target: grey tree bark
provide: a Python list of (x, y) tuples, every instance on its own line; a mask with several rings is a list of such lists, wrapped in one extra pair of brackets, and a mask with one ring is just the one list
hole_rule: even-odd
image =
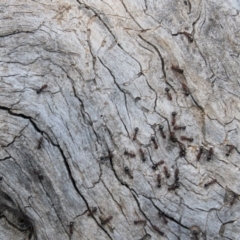
[(240, 180), (239, 176), (240, 82), (239, 51), (240, 4), (238, 0), (130, 0), (0, 0), (1, 21), (0, 36), (0, 197), (0, 240), (38, 239), (59, 240), (71, 239), (94, 240), (200, 239), (240, 239)]

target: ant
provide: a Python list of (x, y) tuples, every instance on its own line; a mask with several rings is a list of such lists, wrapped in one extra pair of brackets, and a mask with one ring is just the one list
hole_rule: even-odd
[(229, 149), (226, 154), (226, 156), (229, 156), (234, 149), (236, 147), (233, 145), (226, 145), (230, 148)]
[(160, 189), (161, 185), (161, 175), (159, 174), (157, 174), (157, 181), (158, 185), (157, 185)]
[(217, 181), (218, 180), (214, 179), (209, 182), (204, 184), (205, 189), (206, 188), (211, 185), (217, 182)]
[(167, 178), (171, 177), (170, 176), (170, 174), (167, 167), (165, 165), (164, 167), (164, 173)]
[(178, 141), (179, 146), (180, 150), (179, 155), (180, 153), (180, 157), (184, 157), (186, 154), (186, 149), (183, 143), (182, 143)]
[(139, 151), (141, 156), (142, 161), (145, 162), (146, 160), (145, 153), (140, 147)]
[(213, 153), (213, 149), (214, 148), (210, 147), (209, 152), (207, 157), (207, 161), (210, 161), (212, 157)]
[(171, 68), (172, 70), (181, 74), (183, 74), (184, 70), (179, 68), (179, 67), (172, 65)]
[(182, 83), (182, 88), (184, 92), (185, 96), (189, 96), (190, 92), (188, 86), (184, 83)]
[(134, 140), (135, 142), (137, 135), (137, 134), (139, 130), (139, 128), (137, 126), (134, 130), (133, 142)]
[(203, 147), (202, 145), (199, 149), (199, 151), (197, 155), (197, 161), (199, 161), (203, 151)]
[(232, 199), (230, 203), (230, 205), (231, 207), (234, 203), (237, 197), (238, 197), (236, 193), (233, 192), (232, 195)]
[(113, 156), (112, 152), (111, 154), (110, 152), (109, 154), (105, 156), (101, 156), (100, 159), (101, 161), (105, 160), (109, 158), (110, 160)]
[(128, 152), (126, 149), (124, 152), (124, 156), (125, 155), (129, 156), (133, 158), (136, 157), (135, 153), (131, 152)]
[(174, 132), (170, 132), (170, 138), (169, 139), (173, 142), (177, 142), (177, 139)]
[(93, 214), (97, 212), (97, 207), (93, 207), (88, 211), (90, 212), (86, 215), (89, 216), (93, 216)]
[(140, 220), (142, 219), (138, 220), (134, 220), (134, 224), (136, 225), (137, 224), (146, 224), (146, 220)]
[(166, 136), (163, 131), (163, 127), (164, 128), (162, 124), (161, 126), (160, 124), (159, 129), (163, 138), (164, 138), (165, 140)]
[(167, 86), (165, 89), (165, 90), (167, 94), (168, 98), (168, 100), (172, 101), (172, 96), (170, 92), (170, 90)]
[(42, 87), (36, 90), (37, 94), (40, 94), (43, 90), (47, 88), (48, 86), (49, 85), (45, 84), (41, 86)]
[(170, 186), (169, 185), (168, 190), (174, 190), (180, 187), (180, 186), (179, 182), (175, 182)]
[(162, 160), (160, 161), (155, 164), (153, 164), (152, 169), (155, 170), (156, 170), (158, 166), (163, 164), (164, 162), (164, 160)]
[(174, 174), (175, 182), (179, 181), (179, 170), (180, 169), (176, 168)]
[(181, 136), (180, 139), (184, 141), (193, 142), (194, 139), (191, 137)]
[(172, 123), (171, 121), (172, 126), (174, 126), (176, 122), (176, 118), (177, 112), (173, 111), (175, 112), (172, 112)]
[(173, 129), (176, 130), (185, 130), (186, 128), (186, 126), (180, 126), (176, 125), (176, 127), (175, 125)]
[(69, 226), (69, 230), (71, 236), (73, 233), (74, 222), (70, 222)]
[(194, 42), (193, 41), (193, 38), (191, 34), (184, 31), (184, 32), (181, 33), (184, 34), (187, 38), (190, 43)]
[(125, 169), (124, 170), (127, 175), (129, 175), (129, 176), (132, 180), (133, 176), (129, 168), (127, 166), (123, 168)]
[(155, 149), (158, 149), (158, 146), (154, 135), (153, 137), (152, 135), (151, 140), (153, 142)]
[(111, 216), (107, 217), (106, 219), (103, 219), (101, 216), (100, 218), (101, 224), (104, 225), (111, 221), (113, 218), (113, 216)]
[(41, 149), (43, 141), (43, 137), (42, 137), (38, 140), (38, 144), (37, 149)]

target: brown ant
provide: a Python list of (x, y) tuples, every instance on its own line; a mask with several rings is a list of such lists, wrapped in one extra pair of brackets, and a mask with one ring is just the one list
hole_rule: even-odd
[(89, 216), (93, 216), (93, 214), (97, 212), (97, 207), (93, 207), (88, 211), (90, 212), (86, 215)]
[(131, 152), (128, 152), (126, 149), (124, 152), (124, 155), (126, 155), (133, 158), (136, 157), (135, 153)]
[(190, 43), (194, 42), (193, 41), (193, 38), (191, 34), (184, 31), (184, 32), (181, 33), (184, 34), (187, 38)]
[(110, 159), (114, 156), (112, 155), (114, 154), (110, 153), (109, 154), (105, 156), (101, 156), (100, 159), (102, 161), (107, 160), (105, 159)]
[(180, 185), (178, 181), (179, 181), (179, 170), (180, 169), (176, 168), (174, 174), (174, 183), (172, 185), (168, 187), (168, 190), (175, 190), (175, 189), (180, 187)]
[(153, 137), (152, 135), (151, 140), (153, 142), (155, 149), (158, 149), (158, 146), (154, 135)]
[(194, 139), (191, 137), (182, 136), (179, 138), (183, 141), (193, 142)]
[(217, 182), (217, 181), (218, 180), (214, 179), (209, 182), (204, 184), (205, 189), (206, 188), (211, 185)]
[(171, 69), (176, 72), (179, 73), (183, 74), (183, 69), (180, 68), (176, 66), (172, 65)]
[(167, 94), (168, 98), (168, 100), (172, 101), (172, 96), (170, 92), (170, 90), (167, 86), (165, 89), (165, 90)]
[(199, 151), (197, 155), (197, 161), (199, 161), (203, 151), (203, 146), (200, 146)]
[(173, 129), (176, 130), (185, 130), (186, 128), (186, 126), (180, 126), (176, 125), (176, 127), (175, 125)]
[(158, 162), (154, 164), (153, 163), (152, 169), (155, 170), (156, 170), (158, 166), (163, 164), (164, 162), (164, 160), (162, 160)]
[(207, 157), (207, 161), (210, 161), (212, 157), (213, 153), (213, 149), (214, 148), (210, 147), (209, 152)]
[(181, 157), (185, 157), (186, 155), (186, 150), (180, 150), (179, 154), (180, 156)]
[(180, 153), (180, 157), (184, 157), (186, 154), (186, 149), (183, 143), (182, 143), (178, 141), (179, 146), (180, 150), (179, 155)]
[(139, 151), (141, 156), (142, 161), (145, 162), (146, 160), (145, 153), (140, 147)]
[(229, 149), (226, 154), (226, 156), (229, 156), (234, 149), (236, 147), (233, 145), (226, 145), (230, 148)]
[(41, 86), (42, 87), (36, 90), (37, 94), (40, 94), (43, 90), (47, 88), (48, 86), (49, 85), (45, 84)]
[(170, 174), (167, 167), (165, 165), (164, 167), (164, 173), (167, 178), (171, 177), (170, 176)]
[(159, 189), (161, 186), (161, 175), (159, 174), (157, 174), (157, 182), (158, 184), (157, 185)]
[(73, 233), (74, 222), (70, 222), (69, 226), (69, 230), (71, 236)]
[(101, 224), (104, 225), (111, 221), (113, 218), (113, 216), (111, 216), (107, 217), (106, 219), (103, 219), (101, 216), (100, 218)]
[(38, 140), (38, 144), (37, 149), (41, 149), (43, 141), (43, 137), (42, 137)]
[(166, 136), (163, 131), (163, 127), (164, 129), (163, 125), (160, 125), (159, 128), (161, 134), (163, 138), (166, 138)]
[(182, 88), (184, 92), (185, 96), (189, 96), (190, 92), (188, 86), (184, 83), (182, 83)]
[(184, 70), (179, 68), (179, 67), (172, 65), (171, 68), (172, 70), (181, 74), (183, 74)]
[(127, 166), (125, 168), (124, 166), (124, 171), (128, 176), (129, 174), (129, 176), (132, 180), (133, 176), (129, 168)]
[(180, 186), (179, 182), (175, 182), (170, 186), (169, 185), (168, 190), (174, 190), (180, 187)]
[(174, 132), (170, 132), (170, 138), (169, 139), (173, 142), (177, 142), (177, 139)]
[(234, 203), (237, 197), (238, 197), (236, 193), (232, 193), (233, 197), (230, 203), (230, 205), (231, 207)]
[(135, 142), (137, 135), (137, 134), (139, 130), (139, 128), (137, 126), (134, 130), (133, 142), (134, 140)]
[(140, 224), (146, 224), (146, 220), (140, 220), (142, 219), (138, 220), (134, 220), (134, 223), (135, 225)]
[(174, 126), (176, 122), (176, 118), (177, 112), (173, 111), (175, 112), (172, 112), (172, 123), (171, 121), (172, 126)]
[(174, 174), (175, 182), (179, 181), (179, 170), (180, 169), (176, 168)]

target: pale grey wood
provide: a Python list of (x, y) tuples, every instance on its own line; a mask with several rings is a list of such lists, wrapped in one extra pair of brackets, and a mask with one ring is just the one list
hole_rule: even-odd
[[(205, 1), (185, 0), (180, 1), (158, 0), (63, 0), (59, 1), (35, 0), (1, 0), (0, 5), (0, 78), (0, 240), (37, 239), (63, 240), (68, 239), (94, 240), (187, 239), (239, 239), (240, 196), (239, 161), (240, 123), (239, 50), (240, 5), (237, 0), (228, 1), (218, 0)], [(175, 130), (176, 138), (183, 143), (186, 149), (186, 156), (180, 156), (181, 143), (171, 141), (169, 132), (173, 130), (171, 114), (177, 112), (175, 125), (186, 126), (186, 130)], [(180, 136), (193, 137), (193, 142), (182, 141)], [(179, 180), (174, 180), (174, 171), (179, 168)], [(234, 145), (233, 151), (227, 157), (228, 145)], [(164, 163), (153, 170), (153, 165), (163, 159)], [(211, 159), (207, 161), (210, 147), (214, 150)], [(172, 66), (183, 69), (183, 74), (173, 70)], [(203, 146), (203, 153), (197, 162), (200, 146)], [(164, 174), (165, 165), (170, 173), (169, 179)], [(207, 187), (203, 187), (215, 178), (216, 182)], [(163, 125), (165, 139), (158, 128)], [(153, 135), (159, 148), (154, 148)], [(135, 153), (135, 157), (128, 156), (125, 152)], [(135, 127), (139, 128), (134, 142)], [(161, 173), (161, 188), (157, 179)], [(171, 98), (167, 94), (166, 87), (170, 89)], [(137, 224), (133, 222), (137, 220), (147, 221)], [(96, 207), (96, 212), (89, 214)], [(144, 152), (143, 157), (138, 149)]]

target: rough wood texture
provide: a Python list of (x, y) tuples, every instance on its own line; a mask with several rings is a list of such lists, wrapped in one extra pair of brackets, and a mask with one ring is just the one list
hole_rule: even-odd
[(167, 0), (84, 0), (52, 0), (2, 0), (0, 4), (1, 19), (0, 38), (0, 135), (0, 240), (36, 239), (127, 240), (183, 239), (240, 239), (240, 205), (239, 201), (240, 189), (239, 173), (240, 129), (239, 79), (240, 71), (239, 50), (240, 5), (238, 0), (225, 1), (221, 0), (202, 1), (192, 0), (173, 1)]

